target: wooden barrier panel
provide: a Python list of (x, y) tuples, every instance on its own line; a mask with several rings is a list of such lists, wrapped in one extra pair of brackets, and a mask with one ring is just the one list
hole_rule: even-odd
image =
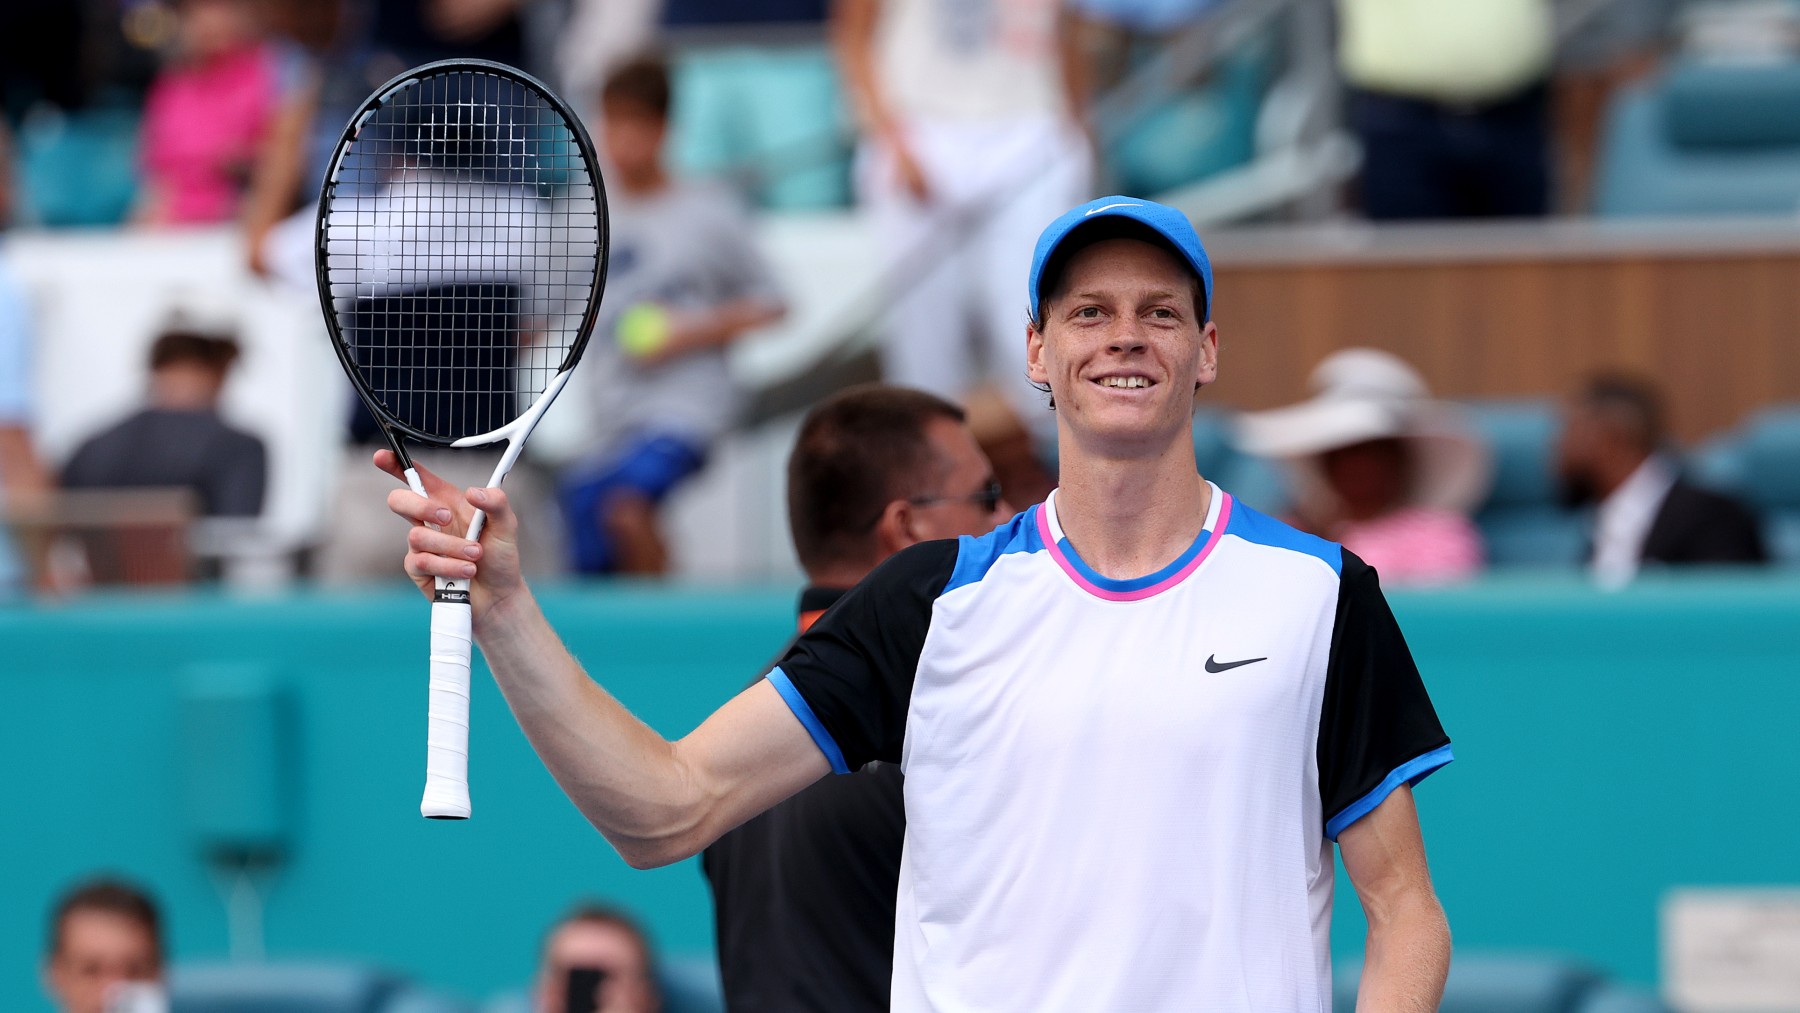
[(1568, 392), (1594, 370), (1623, 367), (1660, 380), (1669, 398), (1673, 430), (1682, 440), (1695, 440), (1731, 426), (1756, 407), (1800, 398), (1800, 219), (1736, 221), (1592, 222), (1287, 227), (1215, 232), (1205, 237), (1217, 267), (1216, 319), (1221, 334), (1221, 380), (1202, 397), (1237, 408), (1264, 408), (1302, 399), (1311, 367), (1334, 349), (1363, 345), (1391, 350), (1419, 367), (1437, 394), (1453, 397), (1538, 396)]

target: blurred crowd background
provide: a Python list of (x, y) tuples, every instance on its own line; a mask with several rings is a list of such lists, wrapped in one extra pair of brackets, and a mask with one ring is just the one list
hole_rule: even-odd
[[(13, 593), (221, 579), (244, 588), (393, 579), (380, 476), (365, 464), (375, 436), (335, 376), (311, 289), (311, 218), (326, 160), (350, 110), (393, 73), (431, 59), (470, 55), (520, 66), (551, 82), (587, 120), (607, 164), (616, 230), (614, 273), (593, 356), (512, 479), (538, 518), (533, 565), (541, 574), (662, 574), (733, 581), (791, 576), (777, 476), (799, 410), (848, 383), (880, 377), (964, 402), (1013, 506), (1035, 502), (1054, 481), (1053, 417), (1022, 377), (1020, 283), (1034, 233), (1061, 209), (1101, 192), (1151, 196), (1187, 210), (1215, 248), (1225, 372), (1196, 415), (1202, 469), (1254, 504), (1353, 543), (1424, 544), (1419, 580), (1462, 579), (1491, 568), (1582, 568), (1616, 585), (1636, 563), (1800, 561), (1800, 497), (1782, 473), (1799, 469), (1791, 271), (1800, 245), (1800, 8), (1778, 0), (1489, 0), (1453, 5), (1352, 0), (1085, 0), (956, 4), (606, 0), (48, 0), (6, 6), (0, 213), (9, 224), (0, 290), (0, 471), (8, 533), (0, 584)], [(1636, 473), (1651, 515), (1673, 480), (1725, 496), (1742, 532), (1731, 546), (1604, 547), (1609, 496)], [(1348, 392), (1398, 420), (1350, 438), (1327, 417), (1291, 419), (1273, 436), (1238, 414)], [(1394, 354), (1367, 385), (1324, 361), (1358, 346)], [(488, 458), (430, 457), (464, 483), (482, 482)], [(1449, 439), (1463, 441), (1461, 472), (1447, 478), (1435, 462)], [(1459, 515), (1460, 524), (1418, 527), (1420, 506)], [(1387, 457), (1331, 452), (1373, 441)], [(1598, 425), (1571, 426), (1579, 402)]]
[[(1055, 484), (1054, 413), (1022, 376), (1025, 270), (1037, 231), (1070, 205), (1113, 192), (1163, 200), (1192, 217), (1216, 262), (1222, 379), (1198, 395), (1193, 437), (1201, 471), (1249, 504), (1351, 546), (1396, 587), (1464, 586), (1472, 597), (1423, 618), (1425, 650), (1456, 657), (1444, 712), (1525, 772), (1453, 793), (1446, 899), (1461, 938), (1620, 939), (1602, 901), (1506, 919), (1507, 897), (1455, 904), (1506, 859), (1482, 849), (1490, 799), (1551, 784), (1562, 804), (1493, 809), (1580, 826), (1613, 797), (1725, 817), (1655, 830), (1579, 862), (1531, 837), (1504, 846), (1565, 886), (1604, 869), (1640, 886), (1733, 878), (1787, 838), (1763, 788), (1793, 789), (1791, 762), (1733, 761), (1702, 744), (1777, 748), (1757, 722), (1792, 723), (1750, 689), (1692, 697), (1683, 651), (1744, 651), (1744, 686), (1793, 667), (1792, 597), (1757, 598), (1800, 564), (1800, 1), (1732, 0), (11, 0), (0, 12), (0, 624), (64, 623), (11, 656), (68, 682), (29, 700), (86, 730), (55, 747), (115, 761), (130, 746), (180, 751), (203, 786), (262, 814), (258, 742), (228, 729), (284, 728), (287, 693), (310, 708), (306, 777), (331, 782), (338, 807), (266, 818), (272, 845), (192, 856), (171, 815), (125, 843), (92, 831), (89, 791), (177, 783), (161, 766), (57, 764), (13, 867), (54, 870), (7, 893), (33, 907), (0, 928), (43, 937), (43, 988), (68, 1009), (97, 1010), (106, 985), (161, 977), (164, 945), (155, 901), (129, 882), (83, 879), (94, 867), (125, 868), (177, 898), (190, 953), (257, 958), (275, 853), (323, 899), (284, 894), (291, 924), (496, 1000), (491, 1009), (562, 1010), (568, 966), (605, 964), (613, 1009), (707, 1009), (704, 911), (666, 879), (592, 873), (698, 958), (655, 961), (632, 920), (594, 905), (548, 920), (587, 884), (597, 843), (514, 736), (496, 744), (484, 775), (498, 806), (525, 800), (457, 845), (406, 824), (414, 745), (368, 715), (422, 712), (421, 651), (370, 626), (400, 606), (311, 604), (291, 618), (255, 610), (289, 590), (402, 587), (403, 534), (369, 454), (380, 444), (334, 360), (314, 288), (312, 224), (331, 149), (364, 96), (404, 68), (437, 58), (478, 57), (520, 66), (554, 86), (586, 121), (604, 161), (614, 224), (612, 275), (591, 351), (507, 482), (525, 518), (527, 565), (547, 583), (669, 577), (669, 584), (572, 587), (573, 644), (688, 636), (660, 603), (706, 611), (685, 669), (649, 648), (613, 660), (662, 731), (707, 711), (748, 674), (695, 675), (715, 655), (754, 663), (790, 617), (704, 588), (795, 585), (783, 469), (803, 412), (843, 387), (880, 378), (956, 401), (992, 465), (997, 488), (935, 490), (930, 499), (1026, 507)], [(361, 965), (270, 975), (221, 964), (189, 978), (190, 996), (302, 994), (318, 1009), (463, 1009)], [(362, 649), (280, 691), (182, 668), (323, 628)], [(1564, 763), (1608, 735), (1624, 667), (1695, 736), (1613, 744), (1632, 762), (1583, 782)], [(1575, 965), (1477, 961), (1477, 976), (1568, 1000), (1511, 1009), (1655, 1009), (1577, 1004), (1594, 977)], [(1602, 596), (1653, 570), (1728, 566), (1741, 598)], [(511, 831), (555, 856), (471, 885), (467, 867), (511, 855)], [(427, 452), (419, 459), (465, 485), (486, 481), (493, 453)], [(1652, 929), (1634, 923), (1610, 965), (1647, 982)], [(97, 596), (95, 626), (59, 606), (96, 590), (188, 588), (201, 598)], [(496, 952), (449, 895), (467, 889), (515, 939)], [(1499, 648), (1532, 636), (1567, 655), (1502, 672)], [(154, 695), (112, 681), (153, 638)], [(1704, 629), (1664, 657), (1655, 646), (1689, 620)], [(1520, 606), (1504, 574), (1545, 593)], [(505, 722), (483, 682), (480, 721)], [(1537, 876), (1491, 877), (1527, 894)]]

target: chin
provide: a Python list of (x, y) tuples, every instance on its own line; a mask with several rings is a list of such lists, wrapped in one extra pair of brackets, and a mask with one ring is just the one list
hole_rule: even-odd
[(1171, 423), (1166, 405), (1087, 405), (1077, 416), (1072, 416), (1074, 427), (1092, 436), (1111, 442), (1138, 444), (1159, 444), (1168, 441), (1174, 431), (1186, 432), (1187, 425)]

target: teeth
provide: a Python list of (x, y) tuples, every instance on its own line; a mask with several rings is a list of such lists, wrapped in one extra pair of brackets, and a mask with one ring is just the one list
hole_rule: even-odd
[(1147, 378), (1139, 376), (1121, 377), (1115, 376), (1103, 378), (1100, 382), (1104, 386), (1125, 389), (1142, 388), (1150, 385)]

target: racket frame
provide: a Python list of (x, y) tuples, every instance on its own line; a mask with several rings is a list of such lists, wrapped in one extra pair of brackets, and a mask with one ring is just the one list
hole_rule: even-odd
[[(610, 230), (607, 198), (596, 150), (581, 118), (549, 86), (526, 72), (501, 63), (477, 59), (447, 59), (405, 70), (374, 91), (350, 116), (335, 145), (321, 185), (314, 227), (315, 279), (332, 346), (354, 388), (402, 466), (409, 488), (422, 497), (429, 497), (405, 446), (406, 438), (430, 446), (460, 448), (485, 446), (504, 440), (507, 445), (488, 483), (497, 488), (518, 459), (527, 437), (563, 388), (590, 340), (604, 291), (609, 266)], [(460, 71), (482, 73), (513, 81), (534, 93), (561, 117), (576, 143), (592, 185), (598, 230), (594, 281), (574, 339), (550, 381), (527, 408), (508, 423), (489, 432), (448, 439), (405, 423), (383, 408), (369, 386), (344, 337), (329, 273), (329, 219), (341, 164), (365, 126), (395, 95), (427, 78)], [(428, 722), (428, 773), (420, 813), (431, 819), (467, 819), (472, 813), (467, 784), (467, 715), (472, 649), (470, 581), (437, 577), (432, 606), (430, 716)], [(460, 731), (450, 731), (448, 744), (440, 744), (443, 711), (460, 712)], [(485, 522), (485, 512), (476, 510), (464, 537), (478, 541)]]

